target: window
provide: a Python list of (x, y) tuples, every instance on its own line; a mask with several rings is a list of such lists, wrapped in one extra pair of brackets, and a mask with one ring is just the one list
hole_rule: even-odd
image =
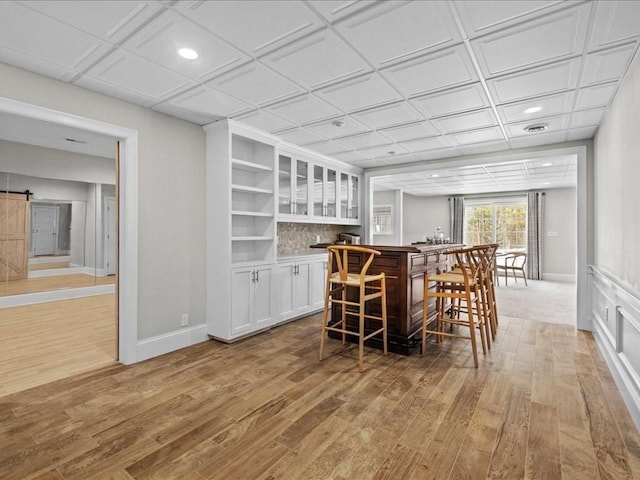
[(492, 198), (465, 200), (464, 227), (464, 243), (470, 245), (492, 243), (499, 243), (499, 250), (512, 251), (526, 251), (526, 238), (527, 210), (525, 197), (505, 197), (503, 198)]
[(373, 234), (384, 234), (389, 235), (393, 234), (392, 221), (392, 205), (379, 205), (373, 207)]

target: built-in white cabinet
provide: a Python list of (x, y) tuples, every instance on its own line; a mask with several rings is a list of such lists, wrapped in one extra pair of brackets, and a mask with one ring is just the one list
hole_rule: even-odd
[(232, 269), (231, 280), (231, 337), (243, 336), (250, 333), (267, 328), (273, 324), (274, 320), (273, 290), (274, 286), (273, 278), (274, 266), (270, 264), (265, 265), (247, 266)]
[(311, 261), (307, 259), (305, 260), (278, 262), (277, 271), (278, 299), (279, 297), (278, 308), (279, 312), (278, 321), (283, 321), (310, 312), (312, 308), (311, 301), (312, 286), (311, 271)]
[(215, 123), (204, 127), (207, 134), (206, 183), (206, 265), (207, 333), (215, 338), (225, 341), (232, 341), (243, 336), (269, 327), (274, 321), (276, 299), (274, 280), (276, 257), (276, 142), (274, 138), (249, 127), (229, 120)]
[(328, 262), (327, 255), (323, 255), (314, 259), (311, 264), (312, 287), (311, 288), (311, 300), (312, 310), (320, 309), (324, 307), (324, 300)]
[(338, 215), (337, 201), (338, 199), (338, 191), (337, 187), (338, 181), (338, 172), (335, 168), (331, 168), (320, 164), (313, 164), (313, 171), (312, 206), (312, 215), (315, 217), (321, 217), (328, 220), (336, 220)]
[(309, 217), (309, 200), (310, 166), (308, 161), (290, 154), (281, 152), (278, 156), (278, 212), (280, 216), (303, 217)]
[(340, 172), (340, 218), (347, 221), (347, 223), (358, 224), (360, 223), (360, 183), (360, 177), (359, 175), (346, 172)]

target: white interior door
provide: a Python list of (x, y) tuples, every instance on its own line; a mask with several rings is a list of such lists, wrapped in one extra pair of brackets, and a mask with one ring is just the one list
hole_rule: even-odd
[(105, 223), (103, 245), (105, 245), (104, 260), (105, 270), (107, 275), (111, 275), (116, 273), (116, 254), (117, 242), (116, 219), (117, 216), (116, 201), (114, 197), (105, 197), (105, 211)]
[(40, 205), (32, 204), (31, 237), (33, 248), (33, 255), (54, 255), (57, 243), (57, 207), (53, 206)]

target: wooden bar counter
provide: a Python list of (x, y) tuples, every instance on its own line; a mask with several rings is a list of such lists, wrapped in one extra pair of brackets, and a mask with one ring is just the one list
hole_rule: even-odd
[[(380, 251), (381, 255), (375, 257), (368, 273), (374, 274), (384, 272), (386, 276), (388, 332), (388, 347), (391, 352), (407, 355), (419, 352), (421, 340), (421, 328), (423, 305), (425, 271), (433, 275), (447, 270), (448, 257), (441, 252), (460, 246), (452, 244), (444, 244), (434, 245), (419, 244), (408, 246), (361, 245)], [(353, 266), (353, 270), (359, 270), (368, 256), (363, 254), (349, 252), (349, 264)], [(366, 313), (376, 315), (380, 314), (381, 303), (373, 301), (368, 303)], [(382, 349), (382, 338), (373, 337), (365, 345)], [(342, 305), (336, 304), (332, 306), (331, 318), (340, 319)], [(435, 299), (429, 303), (429, 322), (435, 320)], [(348, 316), (347, 321), (350, 328), (357, 329), (357, 317)], [(349, 299), (357, 302), (357, 288), (348, 293)], [(379, 321), (369, 326), (365, 323), (365, 330), (372, 331), (374, 326), (379, 328)], [(330, 332), (330, 338), (341, 338), (341, 334)], [(318, 245), (314, 248), (326, 248), (326, 245)], [(355, 341), (357, 337), (348, 337), (348, 339)]]

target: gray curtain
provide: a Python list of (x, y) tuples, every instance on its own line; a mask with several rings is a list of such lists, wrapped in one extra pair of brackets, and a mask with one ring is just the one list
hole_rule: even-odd
[(528, 279), (542, 280), (543, 250), (544, 228), (544, 192), (528, 192), (527, 229), (527, 264), (526, 269)]
[(464, 209), (464, 198), (461, 196), (449, 197), (450, 219), (450, 238), (452, 243), (463, 243)]

